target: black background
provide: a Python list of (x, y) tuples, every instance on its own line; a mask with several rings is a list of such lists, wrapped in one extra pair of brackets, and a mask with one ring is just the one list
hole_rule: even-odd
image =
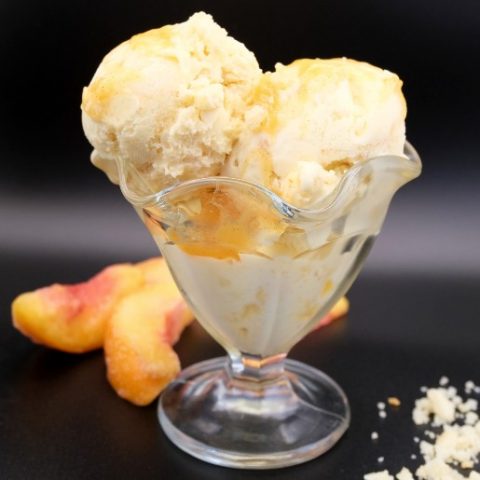
[[(288, 478), (357, 479), (366, 471), (378, 469), (375, 458), (384, 454), (387, 467), (397, 469), (413, 454), (409, 410), (421, 384), (433, 384), (444, 372), (458, 384), (472, 377), (480, 384), (480, 250), (480, 178), (479, 155), (480, 1), (454, 0), (242, 1), (36, 1), (6, 0), (0, 1), (0, 162), (0, 478), (175, 478)], [(183, 20), (199, 9), (205, 11), (256, 54), (263, 69), (301, 57), (346, 56), (365, 60), (400, 74), (408, 104), (407, 133), (425, 163), (422, 177), (404, 188), (394, 201), (384, 229), (361, 276), (351, 291), (352, 309), (348, 319), (306, 339), (293, 351), (293, 356), (325, 370), (343, 385), (352, 403), (353, 423), (348, 435), (331, 454), (302, 467), (277, 473), (241, 473), (206, 466), (178, 452), (166, 441), (156, 425), (154, 406), (144, 409), (128, 406), (111, 392), (104, 379), (103, 361), (99, 353), (82, 358), (54, 353), (30, 344), (10, 327), (9, 303), (17, 293), (57, 281), (72, 282), (82, 280), (113, 261), (133, 261), (156, 254), (156, 248), (119, 192), (89, 161), (90, 148), (82, 133), (79, 108), (82, 87), (88, 83), (102, 57), (117, 44), (140, 31)], [(183, 365), (222, 353), (196, 326), (178, 345)], [(374, 404), (393, 392), (405, 399), (405, 408), (384, 427), (378, 425)], [(377, 447), (369, 441), (371, 431), (385, 428)]]
[(410, 140), (422, 151), (428, 175), (441, 164), (454, 164), (457, 169), (466, 169), (478, 157), (474, 150), (479, 125), (477, 112), (479, 107), (478, 78), (480, 71), (480, 3), (476, 0), (408, 0), (396, 1), (374, 0), (338, 0), (282, 2), (278, 1), (125, 1), (40, 1), (2, 0), (0, 8), (1, 21), (0, 48), (3, 68), (1, 77), (2, 105), (0, 149), (5, 166), (3, 174), (22, 185), (36, 185), (38, 181), (70, 183), (81, 189), (94, 176), (86, 160), (89, 148), (82, 135), (79, 107), (82, 87), (88, 83), (102, 57), (117, 44), (136, 33), (168, 23), (183, 21), (192, 13), (201, 9), (211, 13), (218, 22), (256, 54), (261, 66), (268, 71), (277, 62), (287, 63), (296, 58), (345, 56), (368, 61), (398, 73), (405, 83), (405, 94), (409, 103), (408, 132)]

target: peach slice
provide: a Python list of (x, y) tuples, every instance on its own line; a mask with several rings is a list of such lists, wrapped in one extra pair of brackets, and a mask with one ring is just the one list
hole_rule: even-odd
[(119, 299), (141, 287), (144, 282), (143, 274), (135, 266), (127, 264), (120, 264), (106, 268), (86, 282), (73, 285), (64, 285), (56, 284), (19, 295), (12, 303), (12, 316), (14, 326), (33, 341), (60, 350), (71, 353), (81, 353), (100, 348), (103, 344), (106, 323)]
[[(67, 352), (80, 353), (104, 346), (108, 380), (120, 396), (138, 405), (145, 405), (151, 402), (178, 373), (180, 369), (178, 357), (171, 347), (178, 339), (182, 331), (193, 319), (193, 315), (184, 301), (174, 282), (164, 259), (157, 257), (133, 265), (125, 264), (110, 266), (86, 282), (73, 285), (63, 285), (57, 284), (19, 295), (12, 304), (12, 314), (14, 326), (33, 341)], [(317, 328), (325, 325), (347, 313), (349, 305), (344, 296), (319, 323)]]
[(347, 314), (349, 310), (349, 303), (348, 299), (344, 296), (339, 299), (334, 305), (330, 311), (322, 318), (315, 328), (319, 328), (325, 326), (329, 324), (333, 321)]
[(179, 293), (175, 283), (172, 277), (166, 262), (163, 257), (154, 257), (135, 264), (144, 277), (145, 284), (155, 284), (162, 285), (170, 294)]
[(180, 362), (171, 345), (177, 341), (183, 329), (194, 319), (178, 291), (167, 291), (162, 284), (150, 284), (121, 300), (108, 323), (105, 336), (104, 349), (107, 368), (107, 378), (119, 396), (137, 405), (147, 405), (156, 398), (163, 389), (180, 371)]

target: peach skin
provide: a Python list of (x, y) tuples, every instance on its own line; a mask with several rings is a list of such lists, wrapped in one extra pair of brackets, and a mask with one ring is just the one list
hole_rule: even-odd
[[(193, 315), (185, 303), (172, 278), (163, 258), (155, 257), (134, 265), (124, 264), (110, 266), (86, 282), (73, 285), (56, 284), (19, 295), (12, 304), (12, 314), (14, 326), (34, 342), (71, 353), (82, 353), (104, 346), (108, 380), (120, 396), (138, 405), (145, 405), (151, 402), (178, 373), (180, 369), (178, 357), (171, 347), (178, 339), (182, 331), (193, 319)], [(325, 325), (347, 313), (350, 304), (344, 296), (319, 323), (317, 328)]]
[(171, 345), (177, 341), (183, 329), (194, 319), (178, 291), (167, 291), (162, 284), (152, 284), (146, 286), (121, 300), (108, 323), (105, 336), (104, 349), (107, 368), (107, 378), (119, 396), (137, 405), (147, 405), (156, 398), (163, 389), (180, 371), (180, 364), (178, 358)]
[(161, 284), (170, 292), (179, 292), (171, 275), (168, 267), (165, 261), (162, 257), (154, 257), (140, 262), (135, 265), (143, 275), (146, 284)]
[(120, 298), (140, 288), (144, 282), (143, 274), (135, 266), (127, 264), (120, 264), (106, 268), (86, 282), (70, 285), (64, 285), (56, 284), (19, 295), (12, 303), (12, 317), (14, 326), (34, 342), (69, 353), (82, 353), (99, 348), (103, 345), (106, 322)]
[(334, 305), (330, 311), (323, 317), (315, 328), (319, 328), (325, 326), (329, 324), (333, 321), (347, 314), (349, 310), (349, 303), (348, 299), (344, 296), (339, 299)]

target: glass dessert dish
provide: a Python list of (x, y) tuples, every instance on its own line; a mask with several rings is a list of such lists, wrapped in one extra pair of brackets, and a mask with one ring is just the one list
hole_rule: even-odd
[(212, 177), (189, 181), (153, 194), (143, 183), (141, 174), (128, 168), (120, 168), (121, 187), (125, 196), (134, 206), (158, 245), (182, 293), (201, 324), (226, 350), (227, 356), (198, 363), (186, 369), (166, 388), (159, 401), (158, 412), (161, 425), (171, 441), (184, 451), (207, 462), (237, 468), (277, 468), (305, 462), (327, 451), (338, 441), (349, 425), (350, 413), (347, 398), (339, 386), (325, 374), (309, 366), (285, 358), (291, 347), (306, 335), (348, 289), (356, 277), (382, 224), (392, 196), (400, 187), (420, 174), (421, 162), (414, 149), (407, 142), (403, 156), (380, 156), (355, 165), (349, 169), (337, 187), (328, 197), (310, 209), (297, 209), (266, 188), (233, 178)]

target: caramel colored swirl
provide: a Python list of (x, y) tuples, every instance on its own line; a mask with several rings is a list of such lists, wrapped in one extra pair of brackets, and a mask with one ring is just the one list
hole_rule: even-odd
[(299, 246), (305, 243), (298, 241), (303, 232), (290, 226), (272, 204), (257, 195), (252, 195), (251, 191), (243, 191), (228, 186), (206, 187), (197, 190), (193, 194), (169, 201), (168, 214), (163, 214), (161, 219), (156, 219), (156, 212), (146, 211), (146, 223), (152, 234), (158, 236), (160, 226), (164, 241), (174, 243), (186, 253), (193, 255), (211, 257), (219, 259), (239, 260), (239, 255), (243, 253), (255, 254), (269, 257), (280, 254), (295, 255), (299, 253)]

